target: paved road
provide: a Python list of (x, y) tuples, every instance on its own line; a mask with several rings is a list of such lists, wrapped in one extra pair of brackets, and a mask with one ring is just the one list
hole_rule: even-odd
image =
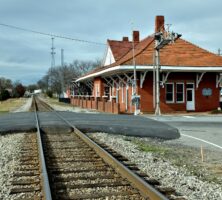
[(202, 145), (208, 148), (216, 149), (218, 150), (222, 150), (222, 115), (210, 115), (208, 116), (190, 115), (179, 116), (165, 115), (157, 117), (152, 115), (144, 115), (144, 117), (147, 117), (154, 120), (166, 123), (176, 128), (180, 131), (181, 135), (181, 139), (174, 141), (179, 143), (197, 147), (201, 147), (199, 146)]
[[(89, 132), (104, 132), (116, 134), (121, 134), (130, 136), (151, 137), (156, 137), (166, 139), (172, 139), (179, 138), (180, 136), (178, 129), (166, 124), (162, 122), (139, 116), (127, 115), (99, 114), (78, 113), (70, 112), (58, 112), (74, 125), (81, 130)], [(20, 113), (8, 114), (0, 116), (0, 133), (11, 132), (26, 131), (26, 127), (29, 130), (34, 128), (35, 126), (34, 114), (30, 112)], [(40, 124), (43, 128), (48, 127), (55, 129), (55, 127), (64, 126), (64, 123), (58, 118), (54, 112), (39, 112), (40, 120)]]

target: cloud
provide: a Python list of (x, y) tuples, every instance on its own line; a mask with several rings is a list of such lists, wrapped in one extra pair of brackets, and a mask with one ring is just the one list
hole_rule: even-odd
[[(69, 0), (62, 1), (46, 0), (1, 0), (0, 15), (0, 23), (10, 24), (38, 31), (63, 35), (74, 38), (85, 39), (91, 41), (106, 43), (106, 39), (121, 39), (123, 35), (131, 37), (132, 21), (134, 22), (133, 28), (140, 30), (141, 38), (145, 37), (154, 32), (154, 20), (156, 15), (165, 15), (166, 23), (172, 24), (172, 29), (177, 32), (182, 33), (184, 38), (202, 47), (215, 52), (219, 47), (222, 48), (221, 31), (222, 33), (222, 14), (220, 10), (222, 6), (222, 2), (217, 0), (206, 1), (200, 0), (180, 0), (169, 0), (171, 1), (161, 0), (156, 1), (148, 0), (123, 0), (119, 1), (115, 0), (98, 0), (94, 1), (90, 0), (77, 0), (73, 1)], [(11, 77), (29, 81), (32, 83), (39, 77), (46, 72), (49, 67), (51, 62), (50, 58), (51, 38), (44, 36), (15, 30), (0, 26), (0, 62), (5, 64), (0, 66), (0, 75), (4, 74)], [(65, 62), (68, 63), (75, 59), (84, 59), (88, 60), (102, 57), (104, 53), (105, 47), (55, 38), (56, 56), (56, 63), (60, 65), (60, 51), (62, 47), (65, 51)], [(10, 75), (13, 73), (11, 63), (17, 67), (16, 75)]]

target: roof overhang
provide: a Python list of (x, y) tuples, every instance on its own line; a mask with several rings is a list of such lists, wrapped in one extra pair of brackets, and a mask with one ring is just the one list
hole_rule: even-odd
[[(218, 67), (210, 66), (196, 67), (182, 66), (160, 66), (160, 71), (179, 72), (219, 72), (217, 73), (222, 72), (222, 66), (216, 66)], [(99, 76), (106, 76), (115, 73), (130, 71), (132, 71), (134, 70), (134, 66), (130, 65), (120, 65), (122, 66), (117, 66), (108, 68), (101, 71), (90, 74), (87, 75), (79, 78), (75, 81), (78, 82), (83, 81), (87, 79), (92, 79)], [(153, 64), (152, 66), (144, 65), (137, 65), (136, 68), (137, 71), (153, 71)]]

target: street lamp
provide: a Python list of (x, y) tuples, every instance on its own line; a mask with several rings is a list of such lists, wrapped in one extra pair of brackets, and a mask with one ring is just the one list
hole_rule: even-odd
[(167, 33), (166, 35), (162, 32), (157, 32), (154, 37), (155, 39), (155, 54), (156, 72), (156, 102), (155, 111), (155, 115), (161, 115), (160, 104), (160, 61), (159, 63), (160, 55), (160, 49), (161, 49), (165, 46), (175, 41), (183, 35), (177, 33), (171, 32), (164, 32)]

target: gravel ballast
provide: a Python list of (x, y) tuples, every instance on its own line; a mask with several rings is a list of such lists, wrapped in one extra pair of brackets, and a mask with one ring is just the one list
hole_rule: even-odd
[(10, 190), (10, 178), (12, 177), (14, 170), (15, 167), (19, 165), (17, 157), (18, 156), (18, 152), (20, 148), (20, 146), (24, 138), (24, 133), (16, 133), (18, 134), (14, 134), (2, 135), (0, 137), (0, 187), (1, 185), (0, 194), (0, 199), (9, 199), (8, 197)]
[[(160, 181), (163, 186), (171, 187), (175, 188), (177, 192), (181, 194), (186, 198), (192, 200), (222, 200), (222, 184), (218, 184), (213, 182), (205, 181), (194, 175), (184, 166), (179, 167), (173, 164), (168, 160), (162, 157), (156, 156), (152, 151), (148, 152), (142, 151), (138, 149), (138, 145), (134, 143), (132, 137), (129, 137), (117, 135), (113, 135), (105, 133), (94, 133), (89, 135), (112, 148), (119, 153), (126, 157), (137, 165), (142, 171), (146, 173), (151, 177)], [(144, 141), (145, 139), (141, 139)]]

